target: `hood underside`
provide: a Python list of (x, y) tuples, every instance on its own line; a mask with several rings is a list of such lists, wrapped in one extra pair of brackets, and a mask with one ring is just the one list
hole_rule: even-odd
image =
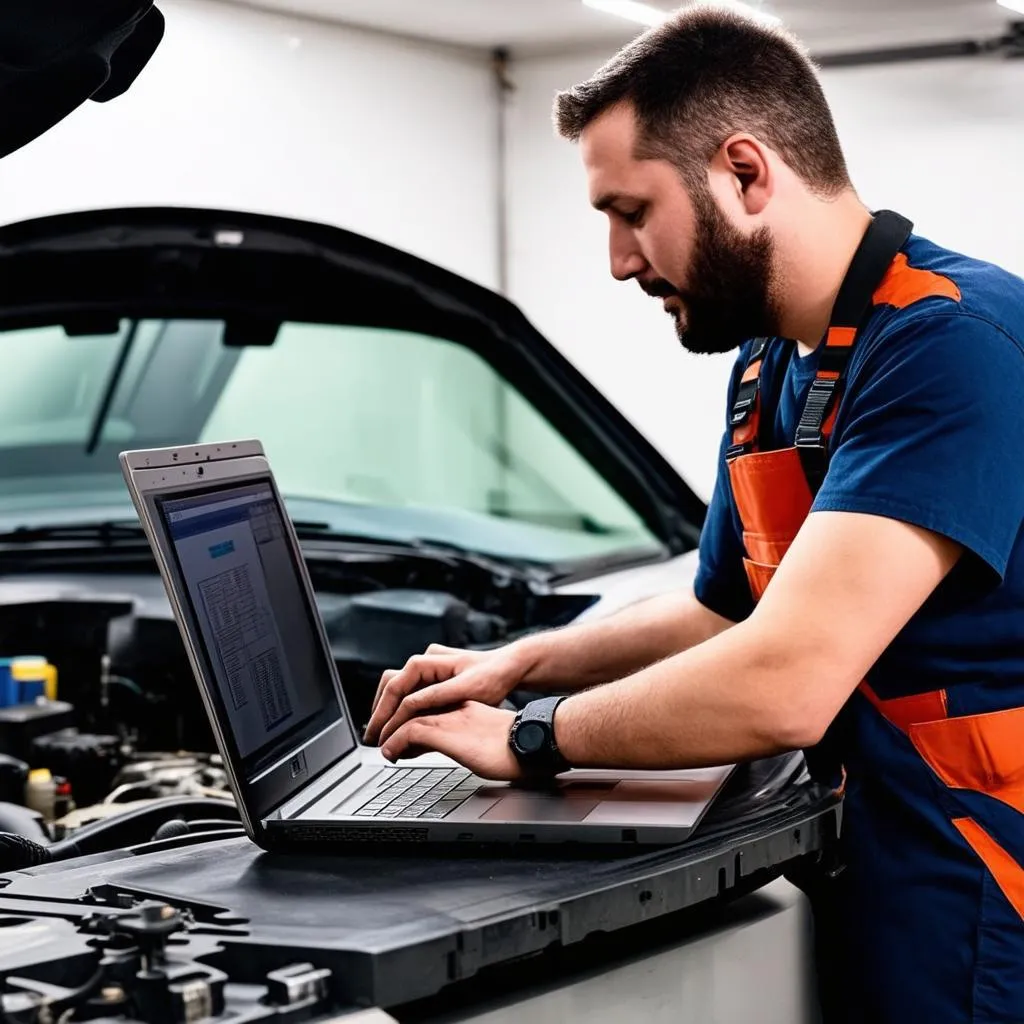
[(66, 214), (0, 227), (0, 330), (10, 330), (46, 324), (60, 324), (70, 335), (114, 331), (120, 317), (218, 318), (226, 322), (226, 343), (241, 346), (272, 344), (282, 321), (358, 325), (413, 331), (448, 339), (477, 353), (522, 392), (634, 506), (672, 553), (693, 548), (706, 511), (704, 504), (633, 426), (541, 336), (515, 305), (499, 295), (428, 262), (368, 238), (338, 228), (268, 215), (188, 208), (133, 208)]

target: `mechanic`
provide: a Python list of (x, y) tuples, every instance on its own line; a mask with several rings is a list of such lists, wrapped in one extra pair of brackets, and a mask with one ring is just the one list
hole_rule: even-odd
[[(622, 50), (589, 81), (557, 96), (555, 118), (561, 136), (579, 141), (593, 205), (609, 217), (611, 272), (663, 300), (684, 346), (697, 353), (740, 351), (730, 383), (718, 478), (704, 527), (694, 589), (650, 600), (605, 619), (525, 638), (490, 653), (433, 648), (382, 678), (366, 735), (392, 760), (440, 750), (487, 778), (514, 780), (571, 766), (660, 769), (709, 766), (804, 748), (815, 776), (845, 791), (844, 826), (837, 869), (802, 880), (815, 910), (821, 1000), (829, 1021), (1024, 1022), (1024, 477), (1017, 454), (1024, 429), (1024, 280), (931, 243), (895, 213), (872, 213), (855, 193), (816, 70), (798, 41), (750, 16), (704, 7), (684, 9)], [(539, 720), (553, 740), (530, 752), (516, 743), (522, 717)], [(514, 688), (551, 693), (517, 714), (499, 706)], [(915, 152), (885, 156), (914, 161), (927, 176), (942, 154)]]

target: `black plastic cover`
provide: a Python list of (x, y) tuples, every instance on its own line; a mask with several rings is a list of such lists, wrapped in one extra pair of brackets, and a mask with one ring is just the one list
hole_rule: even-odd
[(32, 743), (36, 738), (72, 726), (74, 719), (74, 707), (66, 701), (49, 701), (0, 707), (0, 751), (23, 762), (32, 763)]
[(291, 855), (263, 853), (244, 838), (193, 844), (182, 838), (126, 853), (42, 866), (0, 878), (0, 914), (36, 921), (64, 919), (66, 940), (45, 945), (47, 963), (27, 963), (23, 949), (0, 954), (0, 976), (59, 975), (61, 957), (74, 964), (86, 945), (76, 929), (91, 915), (121, 912), (139, 901), (156, 899), (189, 912), (194, 923), (174, 955), (210, 963), (236, 983), (261, 983), (269, 972), (303, 962), (331, 972), (332, 996), (337, 1006), (358, 1004), (394, 1007), (446, 991), (455, 994), (461, 981), (523, 957), (577, 944), (591, 936), (658, 921), (752, 891), (796, 864), (826, 852), (838, 831), (839, 798), (801, 775), (801, 759), (779, 758), (739, 771), (694, 838), (681, 846), (652, 853), (614, 856), (527, 850), (519, 856), (441, 856), (419, 846), (414, 855)]

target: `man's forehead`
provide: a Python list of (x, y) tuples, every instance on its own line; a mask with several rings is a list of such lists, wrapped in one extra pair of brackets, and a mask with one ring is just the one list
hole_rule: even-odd
[(624, 104), (619, 104), (604, 111), (592, 120), (583, 130), (580, 137), (580, 145), (584, 160), (587, 165), (600, 163), (601, 165), (632, 159), (635, 149), (636, 126), (631, 107)]
[(642, 165), (635, 157), (635, 122), (630, 108), (620, 105), (602, 113), (583, 129), (580, 139), (581, 154), (587, 173), (591, 203), (598, 209), (604, 209), (627, 191)]

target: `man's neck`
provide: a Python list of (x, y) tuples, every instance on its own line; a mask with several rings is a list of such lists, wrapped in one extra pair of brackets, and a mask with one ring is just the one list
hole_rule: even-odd
[(834, 303), (853, 257), (871, 221), (870, 212), (852, 190), (829, 202), (808, 197), (806, 210), (800, 210), (793, 222), (795, 226), (785, 238), (777, 300), (782, 314), (780, 320), (783, 335), (797, 341), (800, 353), (804, 356), (817, 348), (827, 331)]

